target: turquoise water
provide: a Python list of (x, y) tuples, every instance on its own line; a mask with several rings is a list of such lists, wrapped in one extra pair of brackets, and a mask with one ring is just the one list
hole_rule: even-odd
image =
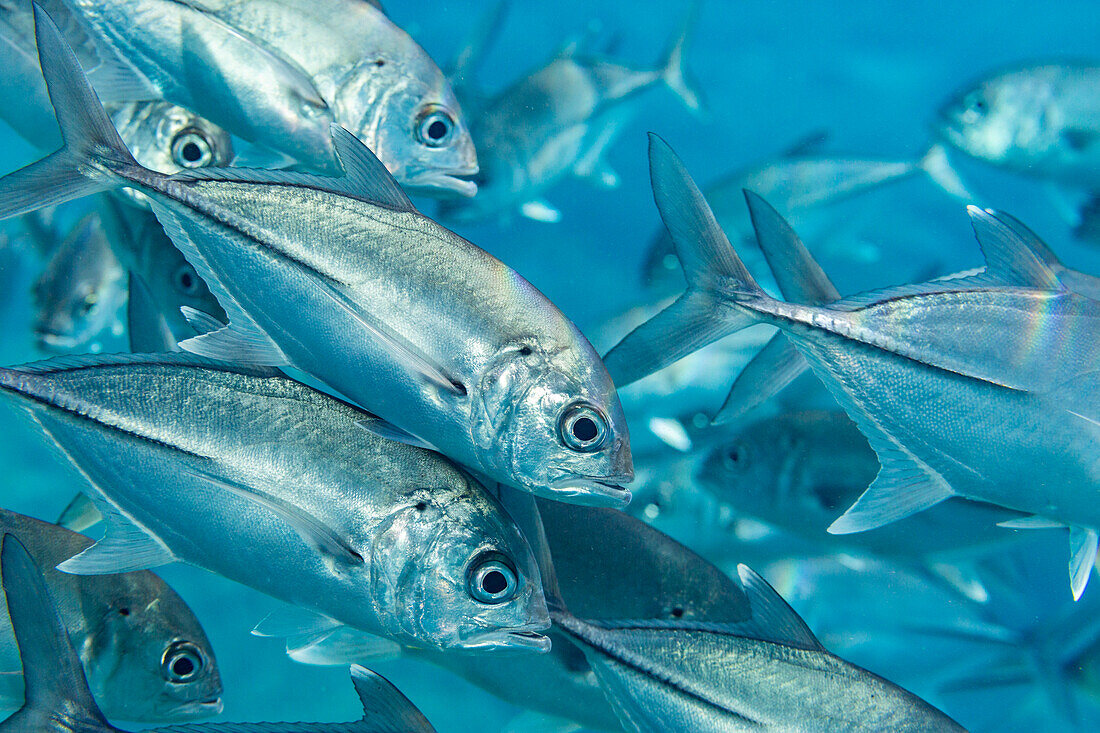
[[(652, 90), (608, 157), (623, 186), (605, 192), (569, 178), (545, 196), (564, 214), (558, 225), (522, 219), (452, 227), (526, 276), (588, 333), (607, 318), (647, 298), (640, 281), (642, 257), (659, 223), (649, 188), (645, 132), (657, 131), (674, 147), (697, 180), (704, 183), (775, 154), (813, 131), (827, 131), (826, 151), (896, 158), (914, 157), (926, 147), (935, 109), (961, 86), (1001, 67), (1039, 60), (1097, 57), (1100, 8), (1095, 2), (1030, 3), (770, 2), (703, 1), (686, 63), (708, 103), (707, 119), (692, 117), (663, 90)], [(891, 571), (854, 580), (846, 592), (828, 584), (800, 586), (808, 573), (786, 564), (766, 573), (834, 651), (920, 693), (973, 730), (1064, 730), (1067, 723), (1038, 708), (1004, 716), (1022, 694), (1043, 694), (1033, 684), (944, 697), (930, 682), (936, 671), (976, 651), (959, 641), (900, 636), (860, 643), (856, 620), (907, 619), (915, 627), (958, 609), (954, 601), (907, 590), (902, 573)], [(280, 604), (236, 584), (190, 567), (174, 566), (157, 571), (186, 599), (203, 623), (216, 650), (225, 687), (223, 720), (351, 720), (360, 709), (344, 669), (307, 667), (288, 660), (277, 640), (255, 638), (247, 632)], [(837, 245), (820, 256), (842, 293), (906, 282), (921, 273), (943, 274), (982, 264), (963, 206), (916, 178), (843, 204), (831, 212)], [(643, 66), (657, 61), (684, 10), (666, 3), (574, 2), (555, 4), (514, 0), (507, 22), (481, 67), (479, 82), (495, 90), (548, 60), (563, 41), (595, 20), (616, 43), (615, 56)], [(44, 519), (54, 519), (83, 481), (5, 406), (0, 423), (0, 464), (5, 472), (4, 507)], [(421, 663), (401, 660), (373, 665), (411, 699), (441, 732), (501, 730), (519, 711), (447, 672)], [(1029, 223), (1072, 268), (1100, 274), (1100, 250), (1075, 240), (1037, 183), (980, 165), (963, 163), (964, 172), (987, 201)], [(1028, 603), (1007, 602), (993, 613), (1014, 629), (1066, 612), (1064, 537), (1037, 540), (1004, 561), (1027, 555), (1043, 572), (1028, 572)], [(12, 364), (40, 358), (31, 338), (29, 288), (40, 262), (9, 248), (0, 253), (1, 363)], [(388, 0), (386, 10), (440, 62), (445, 62), (484, 8), (481, 2), (418, 3)], [(38, 156), (6, 130), (0, 157), (5, 172)], [(1100, 707), (1075, 693), (1083, 731), (1100, 727)], [(1076, 610), (1094, 608), (1100, 591), (1095, 580)], [(854, 247), (870, 253), (853, 258)]]

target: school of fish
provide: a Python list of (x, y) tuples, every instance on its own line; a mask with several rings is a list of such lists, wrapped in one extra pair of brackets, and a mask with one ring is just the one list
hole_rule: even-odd
[[(701, 188), (659, 129), (648, 136), (650, 186), (663, 229), (634, 247), (644, 265), (634, 304), (586, 331), (515, 268), (457, 232), (556, 227), (567, 216), (550, 200), (570, 176), (603, 195), (624, 181), (609, 160), (661, 94), (694, 122), (714, 112), (689, 70), (699, 3), (668, 15), (664, 53), (648, 64), (627, 63), (594, 24), (497, 90), (477, 74), (515, 10), (504, 0), (468, 23), (468, 38), (444, 68), (371, 0), (0, 0), (0, 118), (37, 158), (0, 178), (0, 277), (29, 262), (30, 358), (0, 369), (0, 400), (19, 418), (9, 430), (27, 457), (12, 476), (33, 473), (41, 446), (70, 477), (60, 518), (0, 511), (0, 732), (90, 733), (159, 724), (170, 733), (435, 731), (429, 717), (371, 665), (428, 663), (517, 711), (505, 731), (856, 731), (1095, 730), (1100, 723), (1100, 589), (1088, 590), (1100, 543), (1100, 277), (1068, 266), (1027, 225), (978, 194), (965, 170), (974, 164), (1041, 181), (1074, 238), (1100, 241), (1100, 66), (1052, 59), (995, 73), (945, 96), (925, 148), (913, 157), (833, 154), (816, 131)], [(338, 667), (351, 676), (358, 721), (303, 723), (242, 720), (233, 707), (225, 625), (205, 601), (193, 609), (152, 570), (183, 563), (280, 608), (230, 632), (305, 665)], [(818, 259), (875, 267), (891, 250), (842, 236), (845, 205), (920, 186), (969, 216), (982, 266), (918, 271), (907, 281), (844, 293)], [(485, 730), (474, 702), (450, 711), (471, 730)], [(988, 692), (1011, 690), (1013, 705), (989, 716)], [(299, 699), (354, 698), (294, 684)], [(583, 279), (584, 296), (599, 299), (599, 282)]]

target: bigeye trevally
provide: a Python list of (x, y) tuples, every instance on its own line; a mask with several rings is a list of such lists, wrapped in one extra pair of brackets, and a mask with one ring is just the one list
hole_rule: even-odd
[[(0, 549), (0, 570), (3, 576), (3, 593), (26, 680), (26, 700), (23, 706), (0, 724), (0, 731), (20, 733), (126, 733), (108, 722), (90, 690), (78, 655), (62, 621), (63, 605), (47, 584), (33, 557), (15, 535), (5, 532)], [(239, 725), (219, 723), (172, 726), (174, 733), (214, 733), (245, 728), (256, 733), (272, 733), (303, 728), (322, 733), (432, 733), (434, 729), (415, 706), (384, 678), (362, 667), (351, 667), (352, 682), (365, 711), (360, 721), (333, 724), (265, 723)], [(124, 690), (129, 696), (138, 692), (131, 688)]]
[[(214, 653), (201, 625), (181, 598), (155, 574), (145, 571), (99, 576), (79, 576), (55, 571), (54, 566), (91, 545), (93, 540), (64, 528), (5, 510), (0, 510), (0, 533), (15, 536), (33, 552), (72, 643), (79, 652), (79, 660), (98, 706), (112, 717), (134, 721), (178, 721), (213, 716), (222, 710), (222, 686)], [(3, 662), (0, 708), (17, 709), (24, 701), (18, 654), (5, 606), (0, 605), (0, 658)]]
[(640, 96), (659, 85), (669, 88), (689, 110), (700, 112), (703, 104), (684, 76), (683, 53), (689, 22), (685, 22), (658, 68), (637, 69), (603, 56), (583, 53), (572, 43), (545, 66), (529, 74), (478, 106), (471, 128), (478, 151), (480, 170), (475, 179), (478, 189), (474, 198), (449, 200), (440, 207), (441, 218), (458, 221), (476, 221), (517, 211), (532, 219), (556, 223), (561, 214), (542, 198), (547, 190), (570, 174), (604, 188), (618, 186), (619, 178), (606, 161), (606, 153), (639, 110)]
[(98, 336), (117, 327), (121, 333), (119, 317), (125, 298), (125, 274), (121, 265), (114, 255), (98, 217), (91, 212), (80, 219), (52, 253), (42, 273), (32, 286), (35, 316), (32, 328), (38, 345), (47, 351), (66, 352), (83, 348), (94, 351), (99, 350)]
[[(503, 490), (502, 501), (525, 533), (544, 533), (556, 564), (561, 591), (585, 618), (687, 619), (726, 622), (744, 621), (751, 616), (748, 601), (739, 587), (728, 576), (684, 546), (623, 512), (537, 499), (537, 509), (542, 529), (535, 525), (529, 497)], [(549, 654), (506, 657), (440, 653), (433, 650), (404, 648), (394, 645), (384, 652), (369, 640), (364, 645), (347, 644), (348, 639), (320, 638), (309, 634), (285, 640), (290, 657), (306, 663), (342, 665), (360, 660), (402, 655), (440, 665), (514, 705), (599, 730), (620, 730), (617, 717), (607, 702), (581, 650), (560, 629), (548, 630), (552, 643)]]
[(633, 476), (626, 422), (613, 384), (600, 358), (578, 329), (537, 289), (497, 259), (419, 213), (384, 166), (353, 135), (335, 126), (332, 133), (347, 175), (335, 179), (294, 172), (199, 169), (169, 177), (137, 165), (104, 114), (73, 55), (44, 11), (36, 12), (41, 62), (68, 146), (39, 163), (3, 178), (0, 213), (6, 217), (105, 189), (127, 185), (148, 196), (168, 234), (211, 289), (230, 319), (227, 326), (192, 310), (190, 320), (218, 330), (182, 342), (183, 349), (230, 362), (295, 366), (382, 418), (370, 427), (388, 436), (431, 447), (494, 479), (553, 499), (621, 507), (630, 494), (618, 485)]
[(370, 415), (267, 368), (237, 368), (185, 354), (74, 357), (0, 370), (0, 391), (27, 412), (90, 482), (89, 496), (108, 522), (102, 541), (58, 566), (64, 571), (85, 574), (113, 573), (184, 561), (325, 616), (334, 627), (342, 624), (414, 645), (442, 649), (512, 649), (545, 651), (548, 622), (532, 551), (501, 507), (479, 484), (437, 453), (385, 440), (358, 426)]
[[(1067, 287), (1012, 220), (971, 206), (970, 212), (987, 260), (987, 269), (971, 277), (941, 279), (838, 300), (834, 289), (787, 223), (759, 197), (746, 193), (759, 241), (790, 302), (772, 299), (756, 284), (722, 233), (697, 187), (667, 144), (652, 135), (650, 153), (655, 201), (677, 247), (690, 287), (677, 302), (624, 339), (606, 358), (610, 369), (625, 384), (723, 336), (761, 322), (777, 326), (858, 426), (877, 454), (882, 467), (872, 485), (829, 529), (838, 534), (881, 527), (957, 495), (1037, 516), (1013, 521), (1008, 526), (1070, 526), (1070, 584), (1076, 598), (1083, 590), (1095, 560), (1100, 514), (1094, 493), (1100, 482), (1100, 387), (1100, 303)], [(768, 362), (757, 376), (784, 369)], [(810, 264), (789, 269), (790, 262)]]
[(405, 188), (424, 194), (473, 196), (478, 187), (466, 178), (478, 172), (478, 158), (457, 99), (439, 67), (407, 33), (397, 26), (373, 3), (355, 0), (204, 0), (202, 7), (216, 17), (258, 39), (302, 67), (331, 108), (335, 121), (363, 142)]

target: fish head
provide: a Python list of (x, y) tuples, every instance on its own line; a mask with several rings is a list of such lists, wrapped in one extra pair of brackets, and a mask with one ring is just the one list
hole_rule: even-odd
[(34, 334), (41, 348), (54, 351), (68, 351), (87, 344), (111, 324), (124, 298), (124, 272), (107, 245), (98, 218), (89, 215), (83, 219), (53, 255), (42, 274), (32, 287), (32, 295), (35, 305)]
[(96, 698), (107, 701), (113, 715), (138, 722), (195, 720), (219, 714), (222, 710), (222, 682), (210, 643), (194, 614), (174, 592), (158, 580), (158, 588), (144, 588), (132, 577), (125, 582), (130, 592), (120, 594), (102, 616), (81, 654), (92, 679), (103, 689), (93, 689)]
[(499, 351), (482, 374), (476, 396), (474, 441), (487, 452), (488, 471), (497, 474), (499, 480), (547, 498), (595, 506), (621, 507), (630, 501), (630, 492), (619, 485), (634, 479), (626, 417), (611, 379), (597, 355), (578, 333), (575, 343), (550, 350), (535, 340), (512, 342)]
[(976, 158), (997, 165), (1021, 165), (1034, 158), (1047, 156), (1057, 143), (1059, 122), (1050, 76), (1039, 68), (1007, 73), (987, 79), (957, 94), (939, 110), (936, 125), (938, 135), (955, 147)]
[(368, 62), (373, 66), (372, 77), (376, 72), (391, 80), (383, 85), (381, 78), (370, 78), (355, 89), (348, 89), (349, 103), (366, 111), (358, 131), (352, 130), (376, 155), (403, 186), (418, 193), (443, 197), (472, 197), (478, 186), (470, 179), (479, 169), (474, 143), (462, 114), (460, 105), (445, 77), (430, 59), (420, 63), (419, 53), (407, 58), (378, 58)]
[(111, 117), (125, 143), (140, 164), (155, 171), (169, 175), (185, 170), (206, 167), (220, 167), (228, 165), (234, 156), (230, 134), (208, 120), (176, 105), (158, 101), (123, 104), (112, 108)]
[[(777, 499), (768, 488), (776, 483), (775, 472), (781, 467), (773, 465), (782, 453), (781, 445), (783, 436), (759, 436), (749, 430), (732, 436), (712, 448), (700, 465), (696, 475), (699, 484), (716, 496), (732, 502), (748, 511), (754, 506), (763, 506)], [(770, 446), (762, 441), (774, 437), (781, 442)]]
[(377, 534), (372, 547), (372, 593), (390, 634), (412, 645), (446, 650), (546, 652), (550, 641), (541, 633), (550, 627), (539, 571), (531, 548), (501, 506), (477, 482), (455, 471), (456, 478), (441, 486), (419, 488), (408, 492)]

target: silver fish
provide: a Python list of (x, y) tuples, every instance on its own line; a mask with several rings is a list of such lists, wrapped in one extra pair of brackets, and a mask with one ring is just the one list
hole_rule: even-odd
[[(558, 568), (560, 588), (576, 609), (587, 617), (609, 619), (695, 619), (719, 623), (744, 621), (752, 615), (742, 590), (721, 571), (684, 546), (626, 514), (612, 509), (584, 507), (539, 499), (537, 504), (548, 545)], [(409, 656), (444, 667), (513, 704), (601, 730), (620, 730), (617, 718), (605, 698), (581, 650), (561, 630), (549, 630), (552, 646), (549, 654), (502, 657), (444, 654), (422, 648), (391, 648), (389, 654)], [(317, 643), (309, 637), (287, 640), (288, 652), (297, 660), (312, 663), (343, 664), (354, 661), (362, 649), (334, 646), (329, 639)], [(524, 513), (508, 503), (511, 515), (519, 518)], [(518, 519), (525, 532), (531, 531), (524, 520)]]
[(970, 156), (1013, 172), (1092, 191), (1100, 190), (1100, 96), (1096, 92), (1100, 79), (1100, 67), (1084, 64), (1063, 63), (1029, 66), (995, 74), (969, 86), (957, 94), (940, 109), (935, 131), (946, 142)]
[(917, 559), (963, 553), (1013, 540), (1013, 534), (995, 524), (1020, 515), (956, 498), (887, 527), (841, 537), (825, 532), (838, 513), (851, 505), (874, 480), (879, 469), (878, 459), (854, 423), (844, 413), (832, 411), (800, 411), (782, 413), (750, 423), (712, 449), (697, 471), (698, 484), (738, 510), (800, 536), (840, 550), (862, 550), (897, 559)]
[(607, 151), (639, 110), (639, 96), (657, 86), (667, 86), (690, 110), (701, 110), (702, 103), (685, 78), (682, 65), (687, 23), (672, 45), (661, 67), (654, 69), (636, 69), (604, 57), (582, 55), (572, 45), (545, 66), (523, 78), (480, 107), (471, 128), (479, 154), (478, 193), (473, 199), (445, 201), (439, 210), (442, 217), (458, 221), (476, 221), (518, 210), (531, 219), (551, 222), (560, 220), (560, 213), (541, 198), (547, 190), (570, 174), (603, 187), (617, 187), (619, 178), (604, 159)]
[[(625, 505), (630, 493), (616, 484), (632, 477), (628, 432), (615, 389), (599, 357), (576, 327), (527, 281), (488, 254), (418, 213), (382, 164), (350, 132), (332, 128), (346, 176), (334, 179), (292, 172), (194, 171), (168, 178), (136, 164), (103, 114), (72, 54), (45, 13), (38, 10), (40, 55), (68, 144), (36, 170), (28, 167), (3, 179), (1, 215), (5, 217), (103, 189), (129, 185), (150, 197), (165, 229), (211, 289), (230, 318), (228, 327), (192, 310), (189, 320), (217, 330), (181, 343), (186, 350), (227, 361), (296, 366), (382, 418), (370, 427), (390, 437), (429, 446), (499, 481), (554, 498), (608, 505)], [(55, 180), (49, 191), (28, 182), (27, 175)]]
[[(690, 285), (679, 301), (627, 337), (605, 359), (623, 384), (724, 335), (762, 321), (779, 327), (868, 439), (883, 466), (873, 484), (829, 530), (835, 533), (862, 531), (893, 522), (957, 495), (1038, 516), (1032, 520), (1017, 520), (1009, 526), (1071, 526), (1071, 589), (1079, 597), (1095, 561), (1100, 514), (1091, 495), (1100, 481), (1100, 407), (1096, 365), (1100, 363), (1100, 303), (1068, 289), (1009, 221), (971, 206), (970, 212), (988, 264), (978, 279), (941, 280), (835, 301), (835, 289), (817, 266), (792, 273), (783, 291), (793, 302), (776, 301), (761, 290), (738, 259), (681, 162), (662, 140), (651, 136), (651, 168), (657, 205), (674, 239)], [(793, 258), (785, 253), (805, 249), (787, 223), (758, 196), (746, 194), (761, 245), (773, 266), (812, 259), (807, 252)]]
[[(80, 661), (98, 706), (110, 716), (133, 721), (177, 721), (211, 716), (221, 712), (222, 686), (214, 653), (201, 625), (181, 598), (157, 576), (146, 571), (106, 576), (76, 576), (53, 570), (54, 566), (93, 544), (90, 539), (61, 527), (0, 509), (0, 533), (15, 536), (34, 553), (74, 647), (80, 650)], [(23, 686), (17, 650), (5, 606), (0, 606), (0, 657), (3, 661), (4, 685), (0, 692), (0, 707), (17, 708), (23, 703)]]
[(42, 348), (61, 352), (94, 346), (95, 339), (109, 329), (122, 327), (118, 317), (125, 298), (125, 272), (112, 252), (98, 218), (93, 214), (88, 214), (80, 220), (52, 255), (43, 272), (33, 285), (32, 292), (36, 313), (33, 328), (36, 339)]
[[(23, 666), (27, 690), (26, 701), (22, 708), (0, 724), (0, 731), (55, 733), (125, 733), (109, 723), (93, 697), (79, 659), (60, 616), (62, 606), (53, 596), (32, 556), (13, 534), (4, 534), (0, 553), (4, 595)], [(289, 724), (296, 729), (307, 729), (321, 733), (432, 733), (434, 729), (415, 706), (384, 678), (362, 667), (351, 667), (352, 682), (364, 709), (364, 717), (353, 723), (319, 724)], [(277, 733), (288, 730), (288, 724), (265, 723), (237, 725), (216, 723), (173, 726), (172, 731), (203, 733), (247, 729), (256, 733)]]
[(530, 548), (495, 500), (440, 455), (388, 441), (356, 426), (371, 416), (269, 369), (239, 369), (180, 354), (72, 358), (0, 371), (3, 393), (26, 410), (91, 482), (90, 496), (108, 522), (103, 540), (59, 566), (63, 571), (85, 574), (113, 573), (183, 561), (214, 572), (357, 629), (418, 645), (442, 649), (547, 649), (548, 643), (538, 632), (549, 625)]
[(674, 730), (714, 731), (806, 730), (921, 731), (963, 731), (954, 721), (916, 696), (871, 673), (828, 653), (806, 625), (765, 580), (743, 564), (737, 570), (752, 613), (749, 619), (731, 624), (683, 620), (584, 621), (569, 611), (554, 585), (554, 571), (544, 569), (555, 625), (581, 648), (625, 730), (652, 733)]
[(389, 20), (379, 8), (361, 0), (204, 0), (203, 7), (213, 15), (292, 59), (306, 71), (324, 99), (328, 101), (337, 122), (367, 145), (402, 185), (423, 193), (474, 195), (477, 186), (466, 178), (478, 172), (477, 154), (452, 89), (437, 65), (411, 37)]

